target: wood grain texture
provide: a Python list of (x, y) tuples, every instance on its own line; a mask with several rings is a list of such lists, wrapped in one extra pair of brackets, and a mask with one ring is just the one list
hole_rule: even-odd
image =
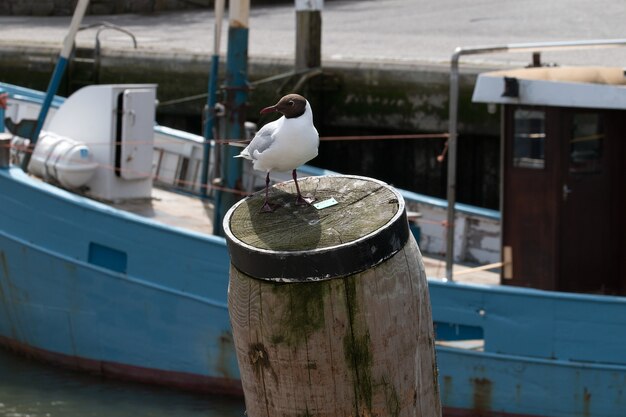
[(377, 230), (391, 220), (398, 210), (397, 196), (387, 187), (380, 183), (360, 178), (341, 176), (300, 178), (299, 183), (303, 195), (313, 197), (318, 202), (333, 197), (339, 204), (319, 211), (312, 206), (294, 206), (296, 191), (293, 181), (278, 184), (271, 188), (269, 201), (279, 207), (272, 213), (260, 213), (260, 208), (263, 203), (264, 193), (258, 193), (248, 199), (235, 210), (230, 218), (230, 227), (233, 234), (240, 241), (257, 248), (278, 251), (295, 251), (325, 248), (351, 242)]
[(267, 417), (416, 416), (441, 416), (438, 391), (431, 312), (426, 277), (417, 244), (411, 236), (404, 248), (386, 261), (361, 273), (331, 280), (295, 283), (280, 283), (252, 278), (232, 267), (228, 299), (234, 338), (246, 400), (247, 415), (253, 417)]

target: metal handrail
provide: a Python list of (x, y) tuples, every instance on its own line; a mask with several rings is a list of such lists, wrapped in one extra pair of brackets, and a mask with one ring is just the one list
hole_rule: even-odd
[(135, 37), (133, 33), (128, 30), (121, 27), (117, 25), (105, 21), (82, 26), (80, 27), (79, 31), (81, 31), (93, 28), (98, 28), (97, 33), (96, 31), (95, 49), (99, 51), (100, 49), (100, 41), (99, 39), (100, 33), (107, 29), (115, 30), (123, 33), (129, 36), (132, 40), (134, 49), (137, 49), (137, 42)]

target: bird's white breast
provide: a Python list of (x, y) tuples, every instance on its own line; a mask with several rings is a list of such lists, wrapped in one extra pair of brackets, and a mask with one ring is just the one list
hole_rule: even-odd
[(281, 123), (277, 123), (277, 127), (272, 134), (273, 141), (270, 147), (262, 152), (256, 152), (252, 155), (254, 162), (254, 169), (264, 171), (290, 171), (302, 165), (317, 156), (318, 152), (319, 137), (317, 131), (313, 125), (310, 108), (308, 108), (304, 115), (297, 118), (283, 119)]

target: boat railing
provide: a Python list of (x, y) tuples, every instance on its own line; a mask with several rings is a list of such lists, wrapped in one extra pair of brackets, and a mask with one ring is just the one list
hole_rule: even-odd
[[(203, 144), (204, 140), (201, 136), (188, 134), (183, 137), (180, 132), (159, 126), (156, 126), (155, 131), (153, 166), (153, 178), (157, 185), (176, 188), (196, 194), (200, 193), (200, 179), (203, 156)], [(214, 169), (214, 163), (212, 159), (209, 168)], [(212, 195), (210, 188), (208, 195)]]
[[(154, 148), (152, 172), (155, 185), (201, 196), (201, 173), (205, 139), (201, 136), (157, 125), (154, 129)], [(456, 261), (476, 264), (490, 264), (500, 260), (500, 245), (499, 212), (492, 210), (483, 209), (458, 203), (456, 207), (457, 218)], [(414, 224), (420, 229), (419, 242), (422, 252), (440, 256), (445, 255), (446, 220), (447, 204), (445, 200), (412, 192), (404, 191), (403, 195), (407, 204), (407, 210), (422, 214)], [(0, 87), (6, 89), (12, 97), (9, 117), (16, 121), (36, 118), (43, 94), (36, 91), (0, 83)], [(252, 170), (251, 164), (244, 164), (242, 189), (244, 193), (251, 193), (264, 187), (265, 173)], [(338, 173), (309, 166), (304, 166), (298, 169), (298, 176), (317, 175), (334, 175)], [(209, 178), (217, 178), (215, 157), (221, 152), (210, 152), (209, 171)], [(292, 179), (290, 173), (272, 173), (272, 180), (278, 182)], [(212, 198), (215, 190), (220, 184), (208, 183), (206, 196)], [(64, 102), (63, 98), (58, 97), (53, 100), (50, 115)], [(230, 146), (221, 142), (212, 140), (211, 147)]]

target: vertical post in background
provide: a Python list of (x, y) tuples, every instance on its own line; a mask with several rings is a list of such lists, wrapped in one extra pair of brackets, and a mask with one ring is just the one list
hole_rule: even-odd
[[(244, 139), (245, 132), (244, 125), (246, 117), (246, 105), (248, 94), (247, 68), (248, 60), (248, 39), (249, 31), (248, 27), (250, 0), (230, 0), (229, 5), (229, 23), (226, 82), (225, 92), (226, 132), (228, 139)], [(239, 153), (240, 149), (230, 146), (223, 146), (221, 170), (222, 186), (231, 189), (241, 189), (242, 165), (242, 159), (233, 157)], [(215, 202), (214, 234), (222, 236), (224, 232), (221, 228), (223, 217), (227, 210), (241, 197), (233, 193), (217, 190)]]
[(215, 0), (215, 7), (214, 44), (209, 78), (207, 104), (203, 129), (204, 144), (203, 153), (203, 161), (201, 175), (201, 193), (202, 197), (206, 197), (208, 193), (208, 182), (211, 145), (210, 141), (214, 138), (213, 130), (215, 126), (215, 109), (217, 102), (217, 90), (219, 66), (219, 55), (221, 39), (221, 31), (225, 0)]
[(448, 163), (447, 168), (447, 216), (446, 249), (446, 277), (449, 281), (453, 281), (454, 249), (455, 215), (456, 193), (456, 174), (457, 152), (457, 121), (459, 89), (459, 63), (461, 52), (458, 47), (451, 59), (450, 84), (449, 113)]
[(311, 68), (321, 67), (321, 11), (323, 8), (323, 0), (295, 0), (296, 14), (296, 41), (295, 70), (299, 71)]

